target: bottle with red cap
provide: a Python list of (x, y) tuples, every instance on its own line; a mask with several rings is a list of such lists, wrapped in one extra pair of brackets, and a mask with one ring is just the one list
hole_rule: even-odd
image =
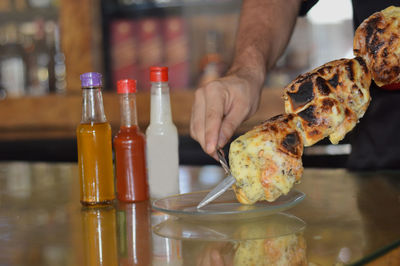
[(120, 103), (121, 123), (119, 131), (114, 139), (114, 145), (116, 160), (116, 170), (117, 196), (118, 200), (125, 202), (137, 202), (149, 199), (147, 176), (146, 169), (145, 146), (145, 136), (141, 133), (137, 123), (136, 102), (136, 80), (126, 79), (117, 81), (117, 92), (120, 98)]
[(178, 145), (178, 135), (176, 126), (173, 123), (171, 111), (168, 78), (168, 67), (150, 67), (151, 94), (151, 111), (150, 124), (146, 131), (146, 148), (150, 196), (151, 198), (155, 199), (179, 193), (179, 168)]

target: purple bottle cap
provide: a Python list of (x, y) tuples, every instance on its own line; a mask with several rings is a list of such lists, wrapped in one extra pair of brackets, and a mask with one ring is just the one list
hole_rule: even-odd
[(82, 87), (95, 87), (102, 86), (102, 76), (100, 73), (94, 72), (90, 72), (80, 75), (80, 77)]

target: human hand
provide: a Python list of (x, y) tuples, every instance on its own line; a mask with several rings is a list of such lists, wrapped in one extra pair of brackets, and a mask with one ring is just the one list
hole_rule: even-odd
[(196, 90), (192, 112), (190, 126), (190, 133), (193, 139), (199, 142), (203, 150), (210, 155), (216, 158), (216, 148), (224, 146), (232, 136), (237, 127), (245, 120), (255, 113), (258, 107), (261, 89), (261, 83), (244, 76), (236, 74), (231, 74), (227, 76), (210, 82)]

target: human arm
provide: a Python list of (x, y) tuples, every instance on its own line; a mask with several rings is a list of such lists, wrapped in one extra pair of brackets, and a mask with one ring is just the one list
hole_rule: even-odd
[(196, 90), (192, 113), (190, 128), (191, 136), (200, 143), (203, 149), (210, 155), (214, 155), (216, 147), (223, 147), (232, 136), (237, 127), (257, 111), (262, 86), (267, 72), (275, 63), (286, 47), (291, 35), (300, 8), (301, 0), (243, 0), (239, 26), (237, 35), (234, 60), (226, 76), (208, 83)]

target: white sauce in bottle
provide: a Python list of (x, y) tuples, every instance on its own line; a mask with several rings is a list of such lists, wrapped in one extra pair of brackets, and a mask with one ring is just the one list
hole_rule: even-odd
[(146, 144), (148, 175), (150, 191), (150, 198), (156, 199), (179, 193), (179, 166), (178, 143), (178, 136), (177, 129), (172, 120), (168, 82), (152, 82), (151, 93), (151, 113), (150, 124), (146, 131)]

